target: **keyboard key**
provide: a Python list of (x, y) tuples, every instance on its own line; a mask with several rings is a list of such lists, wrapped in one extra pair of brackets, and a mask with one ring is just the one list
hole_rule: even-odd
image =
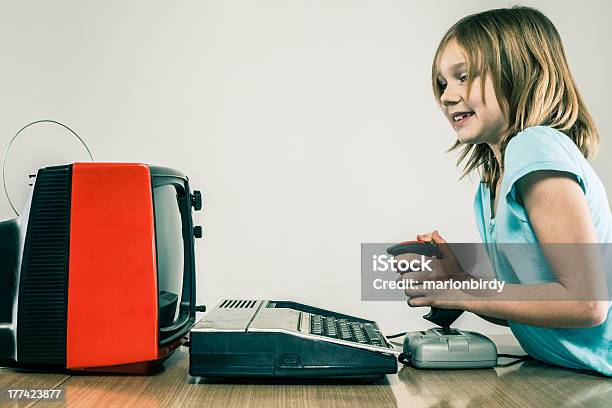
[(380, 344), (382, 343), (381, 338), (377, 331), (375, 330), (371, 324), (364, 324), (363, 328), (368, 337), (371, 342), (375, 342), (376, 344)]

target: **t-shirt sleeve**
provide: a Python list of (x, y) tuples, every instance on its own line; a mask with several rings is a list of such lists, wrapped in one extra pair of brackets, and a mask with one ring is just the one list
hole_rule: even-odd
[[(557, 171), (566, 173), (576, 180), (585, 194), (586, 190), (581, 164), (582, 154), (572, 140), (566, 135), (552, 128), (539, 126), (525, 129), (510, 140), (506, 149), (504, 159), (505, 170), (503, 190), (508, 201), (518, 205), (517, 198), (517, 188), (516, 184), (523, 176), (536, 171)], [(516, 214), (521, 218), (526, 219), (526, 214)]]

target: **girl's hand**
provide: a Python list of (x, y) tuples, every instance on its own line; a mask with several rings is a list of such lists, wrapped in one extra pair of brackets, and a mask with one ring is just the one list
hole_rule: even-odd
[[(431, 271), (405, 272), (402, 273), (398, 280), (409, 278), (415, 281), (421, 282), (427, 280), (462, 280), (467, 279), (471, 276), (464, 271), (452, 250), (446, 240), (436, 230), (431, 233), (417, 235), (417, 240), (423, 242), (431, 242), (436, 245), (441, 255), (441, 260), (434, 257), (425, 257), (425, 261), (431, 261), (428, 266)], [(407, 253), (394, 257), (397, 261), (404, 260), (409, 262), (413, 260), (421, 260), (421, 255)]]
[[(396, 280), (410, 280), (411, 285), (406, 285), (405, 293), (409, 297), (408, 304), (413, 307), (422, 306), (432, 306), (444, 308), (453, 308), (457, 307), (457, 299), (461, 292), (453, 289), (451, 294), (450, 290), (428, 289), (424, 287), (423, 282), (428, 281), (466, 280), (470, 278), (470, 275), (464, 271), (452, 250), (446, 240), (436, 230), (431, 233), (417, 235), (417, 240), (423, 242), (432, 242), (437, 246), (441, 255), (441, 259), (425, 257), (426, 260), (431, 260), (430, 267), (432, 271), (405, 272)], [(409, 262), (416, 259), (420, 260), (422, 255), (408, 254), (404, 254), (394, 258), (397, 260), (405, 260)]]

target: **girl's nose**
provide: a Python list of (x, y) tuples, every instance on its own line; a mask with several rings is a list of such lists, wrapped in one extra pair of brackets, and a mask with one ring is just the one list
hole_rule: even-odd
[(461, 99), (461, 95), (457, 92), (452, 88), (452, 87), (448, 86), (447, 87), (444, 91), (440, 97), (440, 102), (445, 106), (451, 106), (458, 103)]

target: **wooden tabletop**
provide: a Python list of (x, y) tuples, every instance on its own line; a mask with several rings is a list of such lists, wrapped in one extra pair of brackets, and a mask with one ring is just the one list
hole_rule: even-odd
[[(14, 400), (0, 399), (0, 407), (105, 407), (200, 407), (204, 406), (223, 407), (280, 407), (285, 406), (308, 407), (475, 407), (522, 407), (526, 406), (549, 407), (610, 407), (612, 399), (612, 379), (550, 366), (534, 361), (525, 362), (506, 368), (471, 370), (421, 370), (402, 366), (397, 375), (389, 375), (379, 383), (369, 384), (257, 380), (224, 382), (192, 377), (188, 374), (188, 349), (180, 348), (165, 362), (163, 372), (150, 376), (94, 375), (72, 376), (61, 374), (43, 374), (23, 372), (12, 369), (0, 369), (0, 390), (6, 394), (8, 389), (60, 389), (63, 393), (59, 400), (27, 399)], [(491, 336), (498, 346), (500, 353), (523, 353), (511, 336)]]

